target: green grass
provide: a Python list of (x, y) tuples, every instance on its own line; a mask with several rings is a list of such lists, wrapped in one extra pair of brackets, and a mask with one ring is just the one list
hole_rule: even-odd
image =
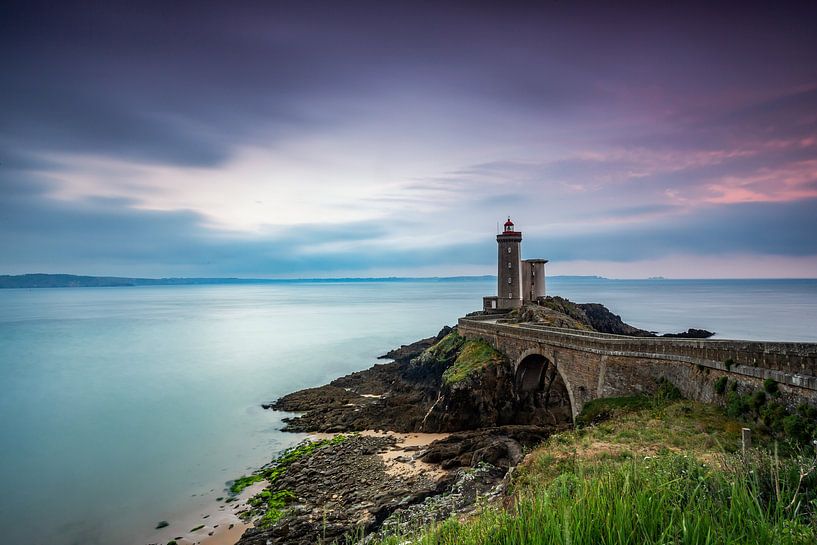
[(476, 371), (483, 369), (488, 366), (500, 363), (503, 359), (503, 355), (482, 339), (466, 341), (462, 346), (456, 359), (452, 365), (443, 373), (443, 381), (447, 384), (454, 384), (463, 381)]
[[(655, 457), (614, 461), (577, 462), (571, 470), (565, 471), (552, 480), (518, 495), (515, 506), (509, 510), (489, 508), (476, 517), (464, 522), (453, 519), (430, 529), (415, 541), (419, 544), (436, 545), (472, 544), (635, 545), (694, 544), (699, 545), (813, 545), (817, 537), (813, 521), (789, 506), (795, 493), (790, 483), (785, 483), (777, 494), (768, 496), (763, 478), (751, 472), (755, 466), (748, 462), (737, 472), (714, 470), (690, 456), (668, 454)], [(385, 542), (398, 544), (403, 537), (395, 537)]]
[(749, 545), (812, 545), (817, 542), (817, 470), (807, 471), (815, 456), (811, 451), (784, 458), (777, 456), (769, 438), (758, 437), (759, 449), (753, 449), (745, 456), (739, 452), (741, 422), (724, 414), (722, 408), (692, 402), (638, 396), (600, 400), (586, 404), (583, 416), (590, 420), (603, 413), (613, 417), (594, 425), (556, 434), (532, 452), (515, 472), (506, 506), (488, 505), (467, 519), (450, 519), (442, 523), (417, 530), (414, 535), (387, 537), (381, 544), (415, 543), (422, 545), (508, 545), (539, 544), (568, 545)]

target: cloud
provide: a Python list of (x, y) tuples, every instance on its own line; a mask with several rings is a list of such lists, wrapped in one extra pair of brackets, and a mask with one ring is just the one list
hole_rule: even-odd
[(817, 250), (817, 198), (795, 202), (765, 203), (744, 203), (721, 206), (712, 206), (670, 219), (641, 223), (604, 231), (538, 238), (527, 242), (528, 251), (544, 255), (554, 260), (633, 261), (660, 258), (675, 254), (715, 256), (734, 253), (787, 256), (816, 256)]
[(591, 259), (626, 262), (684, 252), (706, 256), (734, 250), (757, 255), (814, 256), (817, 155), (817, 37), (811, 28), (814, 6), (778, 10), (756, 5), (718, 12), (691, 7), (590, 6), (546, 3), (534, 6), (356, 3), (132, 4), (10, 3), (0, 21), (0, 100), (5, 108), (0, 133), (0, 266), (22, 272), (32, 268), (127, 274), (137, 266), (153, 274), (325, 275), (337, 271), (392, 270), (491, 266), (495, 220), (512, 215), (536, 251), (554, 259)]
[[(34, 191), (25, 179), (4, 177), (0, 186), (4, 196), (0, 204), (0, 268), (7, 272), (58, 271), (129, 275), (262, 276), (331, 276), (338, 272), (379, 270), (398, 275), (434, 265), (448, 271), (479, 265), (487, 273), (493, 269), (495, 251), (492, 231), (473, 237), (463, 237), (449, 227), (439, 226), (439, 232), (422, 231), (423, 219), (397, 221), (393, 223), (371, 222), (301, 225), (259, 234), (236, 233), (211, 228), (206, 218), (193, 211), (155, 211), (139, 209), (126, 199), (104, 199), (60, 200)], [(817, 256), (817, 199), (792, 202), (713, 205), (701, 210), (666, 217), (673, 207), (633, 207), (609, 211), (611, 216), (640, 217), (639, 221), (580, 233), (535, 231), (525, 235), (525, 255), (546, 257), (556, 262), (587, 260), (623, 262), (660, 258), (680, 253), (714, 256), (730, 252), (786, 256)], [(416, 230), (418, 238), (404, 236), (404, 232)]]

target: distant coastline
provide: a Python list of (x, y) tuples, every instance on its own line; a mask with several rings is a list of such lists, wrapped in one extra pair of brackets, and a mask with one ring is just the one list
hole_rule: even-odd
[[(150, 278), (37, 273), (17, 275), (0, 275), (0, 289), (73, 288), (109, 287), (168, 286), (203, 285), (253, 285), (276, 284), (321, 283), (331, 284), (347, 283), (390, 282), (390, 283), (425, 282), (433, 283), (446, 282), (495, 281), (496, 275), (429, 277), (348, 277), (326, 278), (280, 278), (274, 279), (225, 277), (227, 278), (206, 278), (190, 277)], [(653, 281), (667, 282), (756, 282), (795, 281), (814, 282), (817, 278), (739, 278), (687, 279), (656, 277), (633, 279), (619, 279), (589, 275), (552, 275), (550, 279), (568, 280), (574, 282), (615, 282), (619, 283)]]
[[(141, 278), (102, 276), (90, 276), (63, 274), (34, 273), (19, 275), (0, 275), (0, 289), (41, 288), (62, 288), (164, 286), (198, 285), (269, 284), (313, 283), (385, 282), (450, 282), (494, 280), (496, 277), (492, 275), (474, 276), (430, 277), (375, 277), (355, 278), (351, 277), (335, 278), (300, 278), (278, 279), (228, 278)], [(561, 278), (600, 280), (605, 279), (597, 276), (570, 276)]]

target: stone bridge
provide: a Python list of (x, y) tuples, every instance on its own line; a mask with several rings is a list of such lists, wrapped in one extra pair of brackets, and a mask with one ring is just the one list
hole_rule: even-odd
[(555, 382), (566, 391), (574, 419), (587, 401), (602, 397), (629, 395), (654, 391), (661, 377), (671, 381), (688, 398), (706, 402), (718, 402), (721, 396), (715, 392), (714, 382), (723, 375), (745, 392), (763, 388), (766, 378), (778, 382), (781, 399), (790, 406), (803, 402), (817, 403), (817, 343), (787, 343), (710, 339), (706, 340), (651, 337), (632, 337), (544, 326), (530, 323), (518, 324), (508, 323), (494, 315), (460, 318), (458, 327), (460, 334), (469, 339), (482, 338), (507, 356), (514, 366), (517, 392), (533, 392), (546, 389), (548, 397)]

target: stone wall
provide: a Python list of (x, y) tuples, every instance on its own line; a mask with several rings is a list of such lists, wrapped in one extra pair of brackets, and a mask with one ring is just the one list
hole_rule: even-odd
[(778, 381), (782, 399), (791, 405), (803, 402), (817, 403), (817, 344), (803, 343), (776, 343), (726, 340), (699, 340), (664, 338), (638, 338), (524, 324), (504, 324), (479, 319), (463, 318), (459, 322), (459, 333), (467, 338), (483, 338), (505, 354), (517, 366), (527, 355), (540, 354), (555, 364), (568, 389), (574, 417), (586, 402), (599, 397), (619, 396), (654, 391), (659, 378), (666, 378), (678, 387), (687, 398), (708, 402), (717, 402), (719, 398), (713, 389), (716, 378), (727, 376), (745, 391), (761, 389), (765, 379)]

